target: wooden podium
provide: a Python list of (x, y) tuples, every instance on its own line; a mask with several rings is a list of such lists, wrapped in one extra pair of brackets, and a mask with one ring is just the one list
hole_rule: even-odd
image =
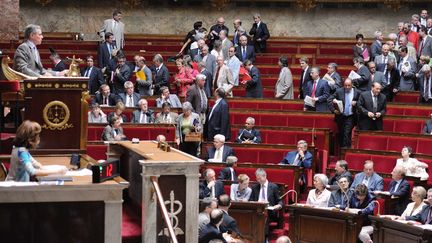
[(253, 202), (231, 202), (231, 205), (229, 209), (229, 215), (235, 219), (237, 223), (239, 229), (246, 242), (253, 243), (260, 243), (264, 242), (266, 218), (267, 218), (266, 211), (267, 203)]
[(151, 141), (141, 141), (137, 144), (127, 141), (120, 141), (122, 142), (110, 143), (108, 156), (120, 158), (121, 164), (121, 176), (130, 183), (126, 197), (134, 202), (142, 204), (142, 243), (169, 242), (168, 233), (163, 217), (163, 213), (158, 204), (157, 195), (153, 180), (155, 178), (160, 189), (162, 197), (173, 226), (175, 234), (179, 242), (198, 242), (199, 183), (199, 167), (204, 161), (172, 148), (170, 152), (163, 151), (157, 147), (157, 142)]
[(431, 229), (424, 229), (418, 226), (409, 225), (404, 223), (399, 222), (375, 216), (369, 216), (370, 219), (374, 228), (373, 237), (373, 243), (387, 243), (400, 242), (409, 243), (428, 242), (432, 242), (432, 233)]
[(41, 141), (38, 148), (38, 152), (47, 153), (53, 153), (57, 152), (64, 153), (85, 153), (87, 134), (87, 115), (88, 105), (86, 101), (87, 93), (88, 78), (84, 77), (79, 77), (75, 78), (69, 77), (51, 77), (47, 78), (40, 78), (36, 80), (24, 80), (25, 98), (25, 118), (37, 122), (42, 126)]
[(290, 224), (289, 236), (292, 242), (305, 242), (326, 243), (330, 242), (335, 243), (357, 243), (358, 235), (362, 227), (363, 216), (358, 214), (338, 211), (334, 211), (330, 209), (316, 208), (298, 205), (289, 205), (289, 226)]

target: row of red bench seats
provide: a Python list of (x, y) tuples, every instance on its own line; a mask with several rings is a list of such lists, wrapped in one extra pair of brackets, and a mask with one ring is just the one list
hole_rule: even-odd
[(356, 131), (354, 138), (353, 148), (360, 149), (364, 149), (380, 151), (393, 151), (400, 152), (405, 145), (411, 147), (414, 154), (419, 154), (432, 155), (432, 140), (430, 135), (410, 134), (393, 133), (389, 132), (384, 132)]

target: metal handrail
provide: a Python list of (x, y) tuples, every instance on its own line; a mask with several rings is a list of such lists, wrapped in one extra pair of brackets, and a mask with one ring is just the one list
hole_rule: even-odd
[(157, 200), (162, 212), (163, 218), (168, 228), (168, 233), (169, 231), (170, 238), (173, 243), (178, 243), (178, 241), (174, 232), (174, 230), (170, 220), (169, 219), (168, 212), (165, 206), (165, 205), (157, 179), (157, 177), (153, 176), (151, 176), (151, 181), (155, 190), (157, 196)]

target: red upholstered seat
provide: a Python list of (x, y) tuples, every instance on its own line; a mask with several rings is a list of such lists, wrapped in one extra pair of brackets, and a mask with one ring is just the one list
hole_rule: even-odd
[(348, 162), (349, 168), (349, 169), (358, 170), (360, 171), (363, 170), (364, 162), (369, 159), (371, 158), (371, 156), (366, 154), (362, 154), (350, 153), (349, 152), (345, 154), (345, 158), (344, 159)]
[(360, 134), (358, 137), (356, 148), (361, 149), (381, 150), (386, 150), (387, 148), (387, 141), (388, 137), (386, 136), (373, 136), (365, 134)]
[[(418, 141), (417, 148), (415, 152), (416, 153), (418, 153), (432, 155), (432, 139), (419, 139)], [(432, 171), (432, 167), (430, 170)]]
[(280, 149), (264, 149), (259, 151), (259, 159), (260, 163), (273, 164), (278, 164), (284, 157), (287, 151)]
[(392, 137), (388, 139), (388, 144), (387, 151), (401, 151), (404, 146), (408, 146), (412, 148), (414, 152), (415, 150), (416, 152), (417, 144), (417, 138), (413, 137)]
[(16, 80), (11, 81), (7, 80), (0, 80), (0, 91), (3, 92), (19, 92), (20, 90), (20, 81)]
[(96, 160), (107, 159), (107, 155), (106, 155), (108, 147), (108, 146), (104, 144), (96, 145), (92, 144), (88, 144), (87, 147), (87, 151), (86, 153), (91, 157)]
[(379, 173), (385, 173), (390, 174), (395, 166), (396, 164), (397, 157), (395, 156), (389, 156), (373, 155), (371, 158), (372, 161), (374, 161), (374, 170)]
[(236, 157), (240, 160), (238, 161), (239, 163), (243, 162), (258, 163), (259, 159), (258, 155), (258, 151), (251, 151), (250, 149), (244, 148), (239, 148), (235, 147), (234, 150)]
[(400, 120), (395, 122), (394, 132), (411, 133), (421, 133), (422, 131), (423, 125), (423, 121), (415, 120)]

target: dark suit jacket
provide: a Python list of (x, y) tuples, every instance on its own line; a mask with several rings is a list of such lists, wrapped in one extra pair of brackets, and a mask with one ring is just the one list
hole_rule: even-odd
[(362, 78), (354, 79), (353, 81), (353, 85), (361, 91), (365, 91), (370, 90), (370, 85), (369, 83), (371, 75), (369, 69), (364, 65), (363, 64), (357, 72), (361, 77)]
[(207, 128), (206, 134), (206, 138), (209, 140), (213, 140), (213, 137), (217, 134), (221, 134), (225, 136), (227, 142), (230, 138), (230, 127), (229, 112), (229, 108), (227, 102), (223, 98), (214, 109), (214, 110), (211, 117), (210, 116), (212, 109), (209, 109), (209, 112), (207, 116), (206, 128)]
[(249, 45), (246, 46), (246, 59), (243, 59), (242, 50), (243, 46), (238, 45), (236, 49), (236, 55), (241, 62), (243, 62), (247, 59), (251, 60), (254, 64), (256, 58), (255, 51), (253, 46)]
[(425, 124), (423, 131), (424, 134), (426, 134), (430, 135), (432, 131), (432, 120), (428, 120)]
[[(192, 84), (194, 85), (190, 86), (187, 92), (186, 97), (186, 101), (190, 102), (191, 103), (195, 113), (201, 114), (202, 113), (206, 113), (206, 110), (202, 110), (201, 98), (200, 93), (200, 89), (197, 84)], [(205, 89), (204, 92), (205, 94)]]
[[(282, 206), (283, 206), (283, 202), (280, 200), (279, 195), (279, 189), (277, 185), (273, 183), (269, 182), (268, 181), (267, 194), (267, 198), (269, 205), (270, 206), (274, 206), (278, 204)], [(259, 199), (259, 195), (261, 187), (261, 185), (260, 184), (256, 184), (254, 185), (253, 185), (251, 189), (252, 189), (251, 195), (249, 199), (249, 201), (258, 201)]]
[[(310, 75), (311, 67), (309, 66), (306, 71), (304, 70), (302, 70), (300, 80), (300, 88), (299, 86), (300, 98), (303, 99), (304, 99), (305, 95), (303, 94), (305, 93), (307, 88), (307, 84), (312, 81), (312, 77)], [(304, 83), (303, 81), (304, 78)]]
[(381, 43), (376, 40), (371, 44), (371, 59), (369, 60), (374, 60), (375, 56), (381, 55), (382, 51), (382, 43)]
[[(226, 162), (227, 157), (230, 156), (234, 155), (233, 149), (229, 146), (228, 145), (224, 145), (222, 155), (222, 162)], [(207, 160), (211, 158), (214, 158), (216, 150), (216, 148), (212, 146), (213, 147), (208, 148), (207, 153), (207, 157), (206, 161)]]
[(221, 225), (220, 226), (220, 231), (223, 233), (227, 232), (230, 233), (234, 232), (238, 235), (241, 235), (240, 231), (237, 226), (236, 220), (229, 215), (224, 210), (223, 212), (223, 220)]
[(357, 103), (357, 107), (359, 115), (359, 119), (358, 124), (359, 122), (360, 129), (367, 130), (371, 129), (374, 126), (371, 124), (376, 123), (377, 125), (379, 130), (382, 130), (382, 126), (383, 116), (385, 115), (386, 111), (386, 99), (385, 95), (380, 93), (377, 99), (377, 112), (378, 112), (382, 113), (380, 117), (373, 120), (374, 119), (368, 117), (368, 112), (373, 112), (373, 103), (371, 91), (365, 91), (360, 94), (359, 99)]
[(431, 208), (431, 206), (429, 205), (425, 205), (420, 212), (420, 213), (417, 214), (412, 216), (405, 216), (406, 220), (412, 220), (420, 222), (423, 224), (430, 224), (431, 222), (432, 221), (427, 222), (428, 216), (430, 212)]
[[(257, 27), (257, 23), (254, 23), (249, 33), (252, 37), (253, 34), (253, 40), (255, 47), (258, 53), (259, 52), (265, 51), (266, 47), (266, 40), (271, 37), (270, 36), (268, 29), (266, 24), (262, 22), (261, 21), (259, 27)], [(261, 38), (261, 41), (259, 42), (258, 43), (257, 39)]]
[[(231, 179), (231, 168), (233, 167), (227, 167), (223, 168), (220, 172), (220, 174), (218, 178), (220, 180), (227, 180), (231, 181), (232, 177)], [(237, 181), (237, 174), (234, 168), (233, 171), (234, 181)]]
[(207, 97), (211, 97), (212, 96), (212, 92), (213, 76), (209, 70), (205, 69), (204, 70), (200, 72), (202, 74), (206, 76), (206, 82), (204, 87)]
[[(105, 83), (102, 72), (101, 71), (99, 68), (93, 66), (90, 73), (88, 85), (88, 89), (90, 93), (91, 94), (95, 94), (99, 89), (101, 85)], [(84, 68), (82, 69), (81, 70), (81, 76), (84, 76), (88, 68)]]
[(221, 232), (217, 229), (217, 227), (210, 223), (206, 225), (202, 228), (202, 229), (199, 236), (199, 243), (208, 243), (212, 240), (214, 239), (218, 239), (222, 241), (223, 243), (227, 243), (223, 237)]
[[(115, 106), (118, 99), (119, 99), (117, 95), (110, 93), (108, 97), (108, 105), (111, 106)], [(103, 97), (101, 93), (97, 93), (95, 96), (95, 99), (96, 103), (100, 104), (101, 106), (103, 103)]]
[[(108, 124), (114, 116), (115, 114), (114, 110), (113, 112), (110, 112), (107, 116), (107, 118)], [(126, 115), (122, 113), (121, 115), (120, 115), (123, 121), (123, 122), (127, 122), (129, 121)]]
[[(300, 160), (300, 164), (298, 164), (298, 166), (306, 168), (310, 168), (312, 165), (313, 155), (308, 151), (306, 151), (305, 155), (304, 153), (304, 158)], [(284, 158), (280, 163), (281, 164), (286, 164), (293, 165), (294, 163), (294, 161), (297, 155), (297, 151), (289, 151)]]
[[(340, 100), (342, 101), (342, 104), (345, 110), (345, 90), (342, 86), (342, 88), (337, 89), (335, 93), (328, 98), (328, 105), (331, 112), (334, 113), (335, 109), (335, 107), (333, 104), (333, 99)], [(360, 92), (355, 88), (354, 88), (353, 101), (358, 101), (359, 95), (360, 97)], [(343, 114), (335, 114), (335, 120), (338, 124), (340, 122), (343, 117)], [(357, 110), (357, 106), (353, 106), (352, 109), (352, 113), (356, 119)]]
[[(132, 95), (135, 108), (136, 107), (138, 106), (138, 103), (141, 98), (141, 96), (137, 93), (135, 91)], [(126, 105), (126, 95), (127, 97), (126, 93), (123, 92), (118, 94), (119, 99)]]
[(342, 177), (346, 177), (348, 178), (348, 182), (350, 185), (353, 181), (353, 177), (351, 173), (348, 170), (339, 175), (336, 174), (329, 179), (328, 185), (329, 185), (331, 190), (335, 190), (340, 188), (339, 187), (337, 184), (338, 180)]
[(63, 60), (62, 60), (56, 64), (52, 69), (52, 71), (55, 71), (60, 72), (66, 69), (67, 69), (67, 67)]
[[(425, 100), (423, 96), (425, 88), (424, 83), (424, 75), (421, 73), (418, 78), (420, 98), (421, 102), (425, 102)], [(432, 80), (429, 88), (429, 89), (432, 94)]]
[[(329, 110), (328, 106), (327, 101), (330, 95), (330, 88), (328, 84), (328, 82), (323, 79), (319, 79), (316, 86), (315, 97), (319, 99), (315, 102), (315, 109), (316, 111), (325, 112)], [(305, 95), (312, 96), (313, 85), (313, 81), (307, 83), (307, 88), (305, 94)]]
[[(207, 181), (203, 180), (205, 181), (200, 182), (199, 187), (199, 198), (202, 199), (206, 197), (210, 197), (211, 193), (211, 191), (207, 186)], [(224, 187), (222, 182), (216, 179), (214, 187), (215, 189), (215, 197), (218, 198), (219, 198), (219, 196), (225, 193), (224, 191)]]
[(159, 71), (156, 74), (156, 69), (154, 69), (154, 75), (155, 73), (154, 82), (154, 95), (160, 95), (160, 87), (165, 86), (169, 87), (169, 71), (167, 67), (163, 64), (162, 64)]
[[(99, 45), (98, 54), (98, 66), (101, 68), (107, 67), (110, 65), (111, 53), (109, 53), (108, 47), (106, 42), (104, 42)], [(115, 48), (115, 44), (111, 44), (111, 50)]]
[(129, 66), (125, 64), (123, 66), (122, 65), (118, 74), (115, 74), (114, 72), (113, 85), (114, 93), (121, 93), (124, 89), (124, 84), (125, 82), (130, 80), (132, 73), (132, 72)]
[(257, 130), (253, 128), (249, 131), (248, 131), (245, 129), (240, 129), (236, 138), (236, 142), (241, 143), (246, 140), (248, 139), (253, 141), (255, 143), (261, 143), (261, 136), (259, 130)]
[(391, 200), (395, 200), (394, 207), (394, 213), (397, 215), (401, 215), (404, 211), (409, 202), (410, 192), (410, 186), (407, 180), (403, 178), (395, 192), (394, 189), (397, 183), (396, 181), (392, 180), (389, 185), (389, 191), (392, 196), (397, 197), (397, 199), (393, 199)]
[(400, 79), (400, 75), (399, 71), (395, 68), (391, 69), (393, 70), (387, 70), (385, 74), (384, 72), (384, 80), (385, 80), (382, 84), (381, 82), (382, 87), (381, 94), (382, 92), (385, 96), (386, 95), (388, 101), (390, 101), (392, 100), (394, 95), (393, 90), (395, 87), (396, 89), (399, 87)]
[[(132, 118), (131, 122), (134, 123), (140, 123), (140, 120), (141, 110), (137, 110), (133, 112)], [(149, 108), (146, 114), (148, 123), (154, 123), (155, 121), (155, 119), (154, 112), (151, 110)]]
[(260, 75), (260, 73), (257, 67), (256, 66), (252, 66), (251, 70), (249, 71), (249, 75), (250, 75), (252, 79), (246, 83), (246, 97), (257, 98), (262, 98), (263, 96), (263, 90)]

